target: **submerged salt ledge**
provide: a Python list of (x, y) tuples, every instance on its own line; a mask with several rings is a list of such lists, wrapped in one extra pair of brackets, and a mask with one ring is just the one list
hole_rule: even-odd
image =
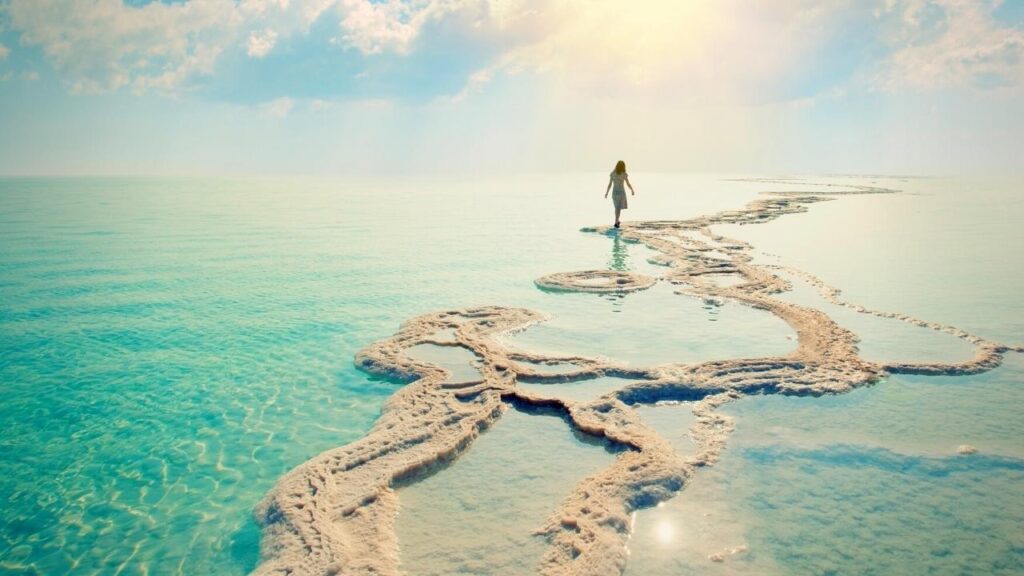
[[(712, 224), (756, 224), (806, 210), (808, 205), (848, 194), (883, 194), (893, 190), (854, 186), (825, 192), (776, 192), (748, 204), (745, 208), (682, 221), (642, 222), (626, 226), (618, 232), (623, 240), (642, 243), (661, 254), (655, 260), (666, 268), (659, 279), (677, 286), (678, 293), (715, 301), (730, 300), (772, 313), (790, 325), (798, 337), (797, 349), (785, 356), (631, 368), (601, 359), (540, 354), (509, 349), (497, 337), (544, 320), (543, 315), (526, 309), (487, 307), (423, 315), (406, 322), (396, 335), (360, 351), (355, 360), (362, 369), (410, 383), (386, 401), (379, 421), (362, 440), (321, 454), (286, 474), (255, 510), (263, 530), (262, 559), (256, 574), (400, 574), (394, 524), (399, 505), (394, 486), (413, 482), (455, 458), (513, 402), (557, 409), (578, 431), (607, 439), (623, 448), (611, 467), (578, 483), (538, 531), (549, 544), (537, 573), (551, 575), (622, 573), (626, 564), (631, 512), (673, 497), (699, 467), (715, 463), (733, 427), (732, 419), (716, 411), (721, 405), (748, 394), (816, 395), (841, 393), (875, 382), (890, 373), (970, 375), (997, 367), (1008, 350), (1023, 351), (948, 326), (869, 309), (840, 300), (840, 291), (804, 272), (785, 268), (814, 284), (828, 301), (863, 313), (896, 319), (951, 334), (975, 345), (976, 357), (961, 363), (872, 363), (859, 358), (856, 335), (838, 325), (822, 311), (773, 298), (791, 287), (773, 271), (778, 267), (752, 264), (752, 245), (712, 233)], [(643, 421), (633, 407), (668, 400), (693, 400), (695, 452), (684, 457)], [(537, 281), (539, 286), (560, 290), (625, 291), (645, 288), (656, 280), (639, 274), (595, 272), (553, 274)], [(517, 386), (517, 382), (564, 382), (609, 376), (633, 380), (626, 386), (586, 403), (536, 394)], [(406, 350), (423, 344), (460, 347), (477, 357), (480, 378), (452, 383), (449, 371), (406, 354)], [(740, 280), (724, 284), (716, 281), (725, 273)], [(615, 233), (601, 226), (584, 231)], [(568, 367), (554, 373), (541, 366)]]

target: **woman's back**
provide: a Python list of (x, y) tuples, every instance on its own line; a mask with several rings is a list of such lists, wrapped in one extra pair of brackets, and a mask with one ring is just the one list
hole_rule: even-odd
[(624, 183), (628, 176), (627, 172), (618, 172), (613, 170), (610, 174), (610, 177), (614, 185), (614, 192), (625, 192)]

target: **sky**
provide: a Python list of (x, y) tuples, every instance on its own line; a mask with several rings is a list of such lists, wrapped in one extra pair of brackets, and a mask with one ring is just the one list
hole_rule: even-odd
[(0, 0), (0, 175), (182, 175), (525, 172), (602, 171), (623, 158), (633, 170), (781, 174), (836, 173), (1024, 177), (1024, 0), (132, 0)]

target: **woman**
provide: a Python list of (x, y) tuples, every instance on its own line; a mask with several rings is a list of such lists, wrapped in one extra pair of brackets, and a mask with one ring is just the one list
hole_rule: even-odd
[(628, 204), (626, 195), (624, 185), (628, 186), (632, 195), (636, 194), (626, 172), (626, 167), (624, 162), (620, 160), (617, 163), (614, 170), (610, 173), (610, 179), (604, 197), (606, 198), (614, 183), (614, 189), (612, 194), (615, 211), (615, 219), (614, 228), (620, 228), (620, 214), (621, 210), (628, 208)]

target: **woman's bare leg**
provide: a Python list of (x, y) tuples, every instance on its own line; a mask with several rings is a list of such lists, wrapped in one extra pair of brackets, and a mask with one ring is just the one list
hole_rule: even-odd
[(619, 224), (620, 220), (620, 215), (621, 209), (617, 208), (616, 208), (615, 213), (615, 224)]

